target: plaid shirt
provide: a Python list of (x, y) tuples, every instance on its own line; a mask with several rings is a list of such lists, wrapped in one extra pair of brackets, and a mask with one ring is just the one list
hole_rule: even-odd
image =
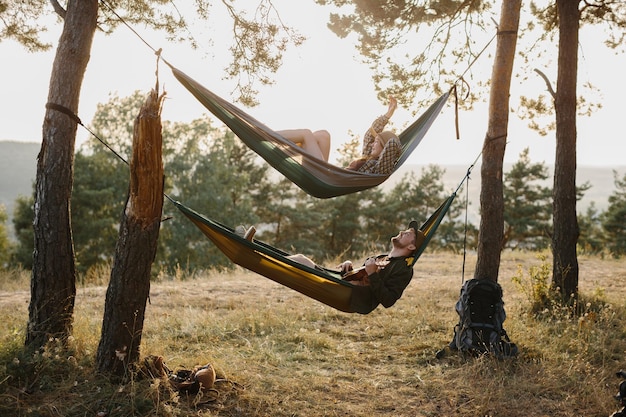
[[(378, 158), (374, 159), (366, 160), (357, 170), (361, 172), (377, 174), (383, 174), (387, 175), (393, 172), (396, 162), (399, 158), (402, 151), (402, 147), (399, 139), (393, 138), (388, 141)], [(373, 144), (376, 138), (368, 128), (363, 139), (363, 156), (366, 157), (371, 154)], [(381, 115), (372, 123), (372, 129), (378, 133), (382, 132), (389, 120), (385, 115)]]
[[(370, 129), (367, 130), (363, 138), (363, 143), (362, 156), (366, 157), (370, 155), (372, 150), (372, 147), (375, 141), (376, 137), (372, 134)], [(381, 133), (389, 121), (389, 118), (386, 117), (386, 115), (382, 115), (375, 119), (371, 126), (372, 129), (377, 133)]]

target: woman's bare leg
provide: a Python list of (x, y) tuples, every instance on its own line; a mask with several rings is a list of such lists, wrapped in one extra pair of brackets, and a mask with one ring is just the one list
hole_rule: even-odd
[(328, 161), (330, 149), (330, 134), (325, 130), (320, 130), (313, 132), (308, 129), (293, 129), (289, 130), (276, 131), (278, 134), (300, 146), (311, 155), (325, 161)]
[(313, 132), (313, 134), (317, 141), (318, 146), (322, 154), (324, 161), (328, 161), (329, 157), (331, 141), (331, 137), (329, 132), (325, 130), (320, 130)]

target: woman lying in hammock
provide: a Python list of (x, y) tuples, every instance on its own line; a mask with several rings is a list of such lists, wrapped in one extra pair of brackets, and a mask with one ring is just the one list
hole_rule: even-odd
[[(390, 96), (387, 112), (376, 119), (364, 135), (363, 143), (362, 156), (349, 164), (346, 168), (352, 170), (367, 173), (388, 175), (393, 171), (396, 162), (400, 156), (402, 149), (401, 144), (396, 134), (390, 131), (383, 131), (397, 107), (397, 102), (395, 98)], [(277, 133), (300, 146), (313, 156), (325, 161), (329, 160), (331, 138), (329, 132), (325, 130), (312, 131), (308, 129), (291, 129), (279, 131)]]

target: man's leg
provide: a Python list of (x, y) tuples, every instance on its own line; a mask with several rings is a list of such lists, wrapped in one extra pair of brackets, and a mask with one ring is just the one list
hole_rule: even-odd
[(309, 258), (301, 254), (294, 254), (296, 255), (291, 255), (287, 257), (287, 258), (299, 263), (300, 263), (311, 268), (315, 268), (316, 264)]

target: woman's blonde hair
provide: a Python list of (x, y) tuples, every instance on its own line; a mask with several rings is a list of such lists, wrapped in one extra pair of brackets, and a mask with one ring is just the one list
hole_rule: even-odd
[(390, 139), (395, 138), (397, 138), (397, 135), (391, 131), (384, 131), (379, 134), (380, 138), (381, 136), (383, 147), (384, 147)]
[[(376, 133), (371, 127), (372, 134), (375, 134), (375, 140), (380, 140), (383, 148), (390, 140), (394, 138), (398, 138), (396, 134), (390, 131), (384, 131), (380, 133)], [(357, 170), (367, 161), (378, 158), (378, 156), (374, 157), (371, 154), (367, 156), (363, 156), (353, 161), (348, 165), (347, 169)]]

